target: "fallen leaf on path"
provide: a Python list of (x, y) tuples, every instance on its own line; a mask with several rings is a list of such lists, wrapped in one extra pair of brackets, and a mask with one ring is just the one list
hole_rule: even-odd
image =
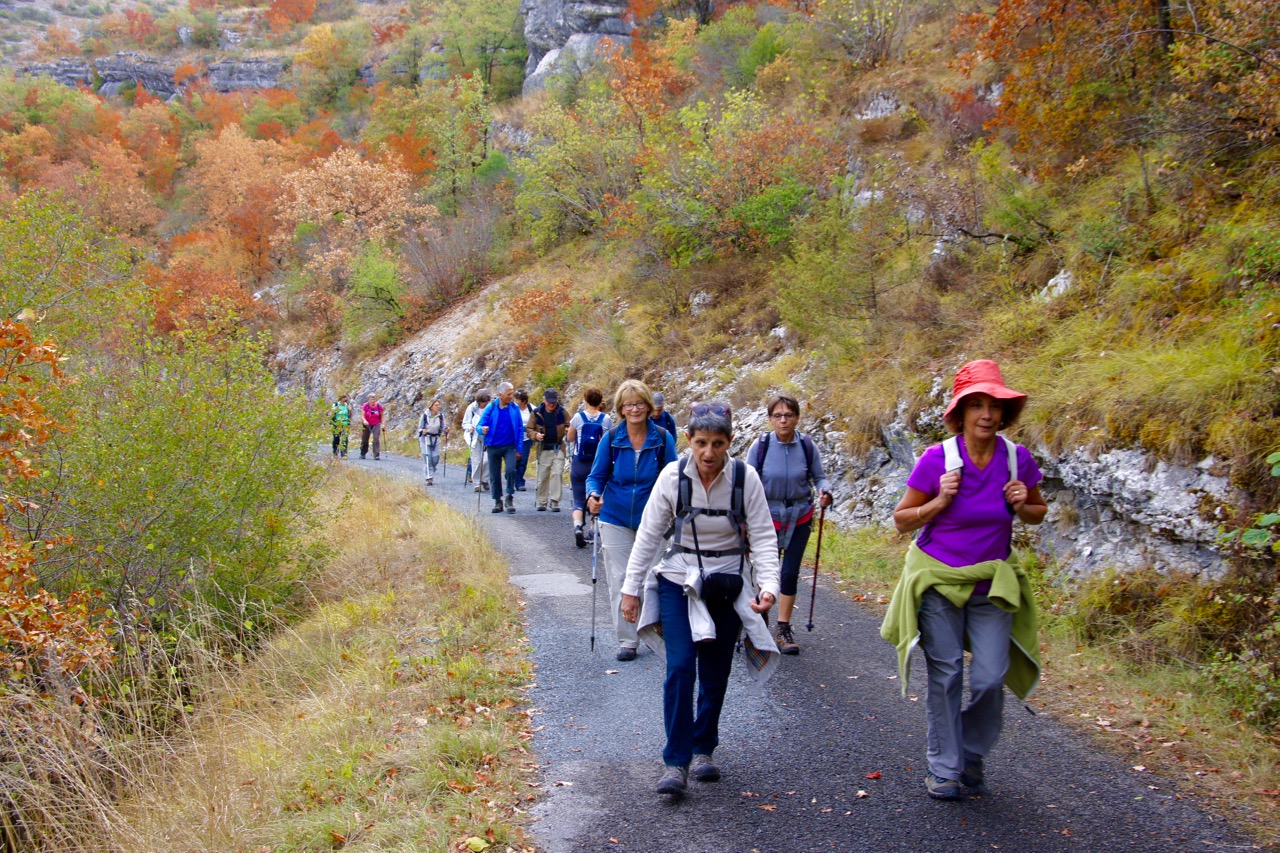
[(1135, 765), (1131, 768), (1135, 771), (1140, 772), (1146, 771), (1146, 767), (1143, 765)]
[(574, 783), (567, 781), (555, 781), (552, 786), (558, 786), (571, 787)]
[(604, 671), (606, 672), (604, 673), (608, 675), (619, 674), (621, 670), (612, 669)]
[(855, 797), (861, 799), (869, 797), (869, 794), (864, 790), (861, 789), (856, 792)]
[(481, 853), (492, 845), (489, 842), (478, 836), (472, 836), (466, 839), (466, 844), (467, 848), (475, 853)]
[(757, 807), (763, 810), (774, 811), (776, 810), (777, 806), (773, 804), (762, 804)]
[(865, 778), (872, 780), (877, 780), (882, 778), (882, 773), (879, 771), (873, 771), (875, 772), (865, 774)]

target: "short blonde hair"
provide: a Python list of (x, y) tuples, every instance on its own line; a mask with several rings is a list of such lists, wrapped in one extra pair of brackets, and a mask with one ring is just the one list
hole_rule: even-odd
[(647, 415), (651, 416), (656, 407), (653, 398), (652, 393), (646, 384), (636, 379), (629, 379), (620, 384), (615, 393), (613, 401), (613, 408), (616, 414), (623, 416), (623, 404), (628, 398), (637, 397), (646, 404), (648, 410)]

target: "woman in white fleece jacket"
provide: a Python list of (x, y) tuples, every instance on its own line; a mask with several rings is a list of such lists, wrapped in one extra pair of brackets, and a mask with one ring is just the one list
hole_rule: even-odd
[[(684, 793), (690, 771), (696, 780), (713, 783), (721, 774), (711, 757), (719, 742), (718, 725), (739, 630), (746, 629), (748, 660), (760, 682), (777, 666), (778, 652), (762, 616), (775, 604), (779, 591), (779, 567), (773, 523), (758, 472), (738, 461), (727, 465), (732, 435), (730, 406), (723, 403), (694, 404), (687, 429), (689, 454), (663, 468), (645, 507), (628, 564), (621, 605), (623, 618), (639, 624), (639, 636), (657, 652), (666, 651), (667, 671), (664, 687), (664, 718), (667, 740), (663, 753), (665, 768), (656, 791), (676, 796)], [(649, 570), (676, 518), (682, 472), (688, 481), (688, 513), (678, 522), (671, 547), (658, 565)], [(733, 517), (735, 476), (742, 482), (742, 518)], [(695, 716), (694, 684), (698, 687)]]

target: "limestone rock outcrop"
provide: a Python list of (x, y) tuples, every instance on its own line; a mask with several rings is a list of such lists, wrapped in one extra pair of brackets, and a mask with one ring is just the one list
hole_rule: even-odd
[[(100, 94), (107, 96), (116, 94), (128, 84), (144, 86), (151, 94), (168, 99), (180, 90), (173, 79), (180, 62), (133, 52), (122, 52), (111, 56), (88, 60), (64, 58), (52, 62), (31, 64), (21, 69), (27, 74), (50, 77), (67, 86), (91, 86)], [(204, 65), (205, 73), (197, 78), (218, 92), (273, 88), (279, 85), (284, 66), (283, 60), (270, 58), (215, 60)]]
[(550, 77), (560, 73), (580, 73), (598, 59), (597, 48), (606, 37), (621, 45), (628, 44), (632, 25), (624, 18), (629, 4), (617, 0), (599, 0), (595, 2), (582, 2), (578, 0), (521, 0), (521, 13), (525, 22), (525, 36), (528, 52), (525, 75), (524, 93), (528, 94), (544, 87)]

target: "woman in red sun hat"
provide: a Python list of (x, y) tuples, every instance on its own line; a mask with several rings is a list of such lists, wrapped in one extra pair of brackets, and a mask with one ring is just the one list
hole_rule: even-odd
[[(1025, 699), (1038, 683), (1039, 669), (1036, 610), (1028, 578), (1012, 554), (1011, 540), (1014, 518), (1029, 524), (1041, 524), (1048, 509), (1038, 487), (1042, 474), (1028, 451), (998, 433), (1016, 422), (1027, 396), (1005, 386), (997, 363), (981, 359), (964, 365), (955, 376), (953, 395), (942, 419), (955, 437), (925, 450), (908, 479), (906, 492), (893, 514), (899, 532), (921, 531), (911, 545), (881, 633), (898, 647), (902, 689), (906, 692), (911, 650), (918, 644), (924, 653), (929, 678), (926, 702), (928, 725), (926, 790), (933, 799), (960, 799), (963, 787), (981, 789), (984, 783), (984, 759), (1001, 731), (1004, 685)], [(963, 705), (964, 651), (971, 651), (969, 704)]]

